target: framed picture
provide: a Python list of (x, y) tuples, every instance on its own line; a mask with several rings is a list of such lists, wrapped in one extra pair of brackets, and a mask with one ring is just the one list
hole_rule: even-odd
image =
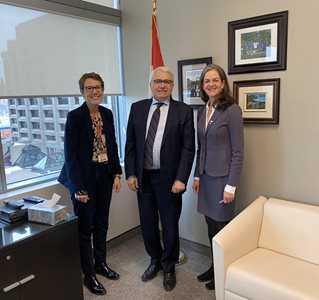
[(205, 58), (200, 58), (184, 60), (178, 60), (178, 73), (179, 95), (179, 100), (188, 104), (195, 108), (199, 106), (205, 104), (200, 97), (200, 91), (199, 82), (200, 76), (203, 70), (207, 65), (212, 63), (212, 57), (203, 57)]
[(280, 81), (279, 77), (272, 79), (251, 80), (243, 81), (234, 81), (233, 86), (234, 96), (242, 110), (244, 122), (246, 124), (279, 124), (279, 103)]
[(286, 70), (287, 45), (288, 11), (284, 11), (282, 12), (274, 13), (240, 20), (234, 21), (228, 23), (228, 74), (255, 72), (265, 71)]

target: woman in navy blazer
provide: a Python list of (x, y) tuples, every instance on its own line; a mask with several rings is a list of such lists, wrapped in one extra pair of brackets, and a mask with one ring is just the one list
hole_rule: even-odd
[[(198, 144), (195, 173), (195, 179), (193, 185), (193, 190), (198, 196), (198, 211), (204, 215), (208, 228), (208, 235), (212, 251), (212, 238), (234, 217), (235, 199), (235, 190), (238, 185), (242, 169), (243, 161), (244, 138), (243, 137), (243, 121), (240, 107), (236, 104), (230, 93), (229, 84), (224, 70), (219, 65), (208, 65), (203, 71), (200, 78), (200, 91), (202, 100), (206, 103), (205, 107), (198, 111), (198, 124), (197, 128)], [(214, 289), (213, 251), (212, 254), (212, 263), (209, 269), (205, 272), (196, 278), (200, 281), (210, 281), (205, 285), (209, 289)]]
[[(79, 79), (79, 87), (85, 101), (82, 105), (69, 113), (66, 121), (64, 142), (65, 162), (58, 180), (70, 190), (75, 213), (78, 217), (80, 249), (82, 270), (84, 275), (84, 283), (92, 293), (103, 295), (106, 291), (102, 284), (96, 279), (96, 272), (110, 279), (118, 279), (119, 275), (106, 265), (106, 238), (108, 226), (109, 209), (113, 188), (116, 193), (121, 189), (120, 177), (122, 173), (119, 159), (112, 112), (100, 104), (104, 96), (104, 83), (101, 77), (95, 73), (86, 73)], [(93, 239), (93, 252), (92, 249), (92, 237)]]

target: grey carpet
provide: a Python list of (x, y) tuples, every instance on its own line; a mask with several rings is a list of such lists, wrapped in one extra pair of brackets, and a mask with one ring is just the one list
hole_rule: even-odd
[(181, 249), (186, 255), (186, 260), (183, 264), (176, 266), (176, 272), (177, 284), (174, 290), (170, 292), (166, 292), (163, 288), (163, 274), (161, 271), (153, 280), (146, 282), (141, 282), (141, 276), (148, 265), (150, 261), (145, 251), (143, 241), (140, 232), (140, 228), (138, 227), (108, 242), (107, 246), (108, 250), (108, 257), (107, 262), (109, 266), (120, 274), (120, 279), (116, 281), (112, 281), (98, 275), (98, 278), (105, 287), (107, 291), (106, 296), (99, 296), (92, 294), (84, 287), (84, 300), (104, 299), (113, 300), (133, 300), (182, 299), (215, 300), (215, 292), (205, 289), (205, 283), (201, 283), (197, 281), (196, 276), (208, 269), (210, 262), (210, 251), (209, 247), (201, 245), (181, 239)]

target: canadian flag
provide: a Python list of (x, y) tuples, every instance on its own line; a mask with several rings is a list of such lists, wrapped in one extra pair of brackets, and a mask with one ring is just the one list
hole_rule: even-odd
[(160, 66), (164, 66), (164, 63), (161, 51), (159, 40), (159, 33), (157, 25), (156, 8), (156, 2), (157, 1), (153, 0), (153, 4), (152, 23), (151, 29), (152, 31), (152, 38), (151, 57), (151, 71), (155, 69)]
[[(152, 40), (151, 51), (150, 75), (150, 80), (152, 71), (158, 67), (163, 66), (164, 66), (164, 63), (161, 51), (159, 40), (159, 33), (157, 25), (157, 19), (156, 15), (157, 5), (157, 0), (152, 0), (153, 2), (153, 9), (151, 27), (151, 36)], [(149, 85), (149, 97), (153, 96)]]

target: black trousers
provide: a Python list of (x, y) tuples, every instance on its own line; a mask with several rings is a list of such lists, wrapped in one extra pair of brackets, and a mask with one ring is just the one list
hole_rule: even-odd
[[(109, 212), (110, 204), (112, 195), (113, 181), (113, 176), (109, 173), (107, 165), (102, 163), (92, 163), (90, 179), (86, 187), (90, 199), (85, 203), (80, 202), (75, 199), (74, 195), (71, 196), (73, 201), (75, 214), (78, 218), (79, 239), (82, 271), (84, 275), (91, 276), (95, 274), (94, 263), (101, 263), (106, 261), (106, 242), (108, 226)], [(93, 245), (93, 252), (92, 249), (92, 243)]]
[(220, 222), (222, 221), (217, 221), (207, 216), (205, 216), (205, 218), (208, 228), (208, 236), (211, 248), (212, 258), (212, 267), (213, 265), (213, 253), (212, 240), (214, 236), (230, 222), (231, 221), (226, 221)]
[[(138, 201), (142, 234), (146, 251), (151, 258), (152, 263), (161, 265), (164, 272), (171, 272), (175, 271), (175, 265), (178, 260), (180, 247), (179, 240), (179, 219), (181, 214), (182, 204), (182, 198), (181, 194), (174, 194), (165, 190), (162, 185), (161, 175), (159, 170), (153, 171), (148, 171), (144, 170), (142, 186), (142, 192), (138, 192)], [(159, 218), (161, 222), (163, 245), (161, 243), (159, 225)]]

